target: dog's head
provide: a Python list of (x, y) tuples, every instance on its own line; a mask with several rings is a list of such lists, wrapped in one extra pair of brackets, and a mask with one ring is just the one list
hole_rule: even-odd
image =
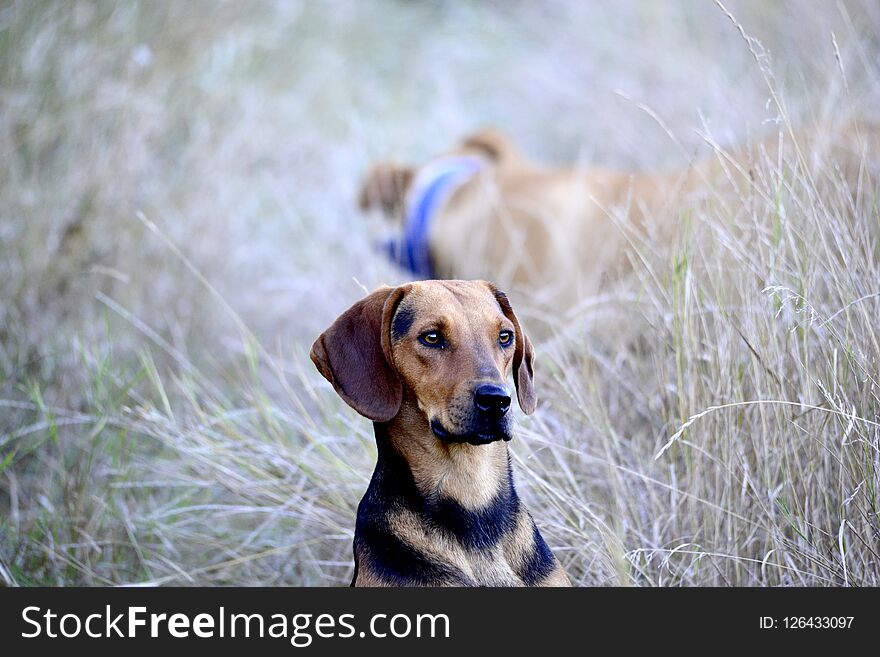
[(520, 408), (528, 414), (534, 411), (537, 402), (533, 384), (533, 349), (505, 295), (484, 281), (421, 281), (394, 288), (382, 287), (348, 309), (315, 341), (310, 355), (321, 374), (331, 382), (339, 395), (359, 413), (377, 422), (391, 421), (406, 403), (415, 407), (424, 417), (434, 435), (442, 441), (482, 444), (512, 436), (508, 411), (512, 400), (507, 380), (512, 371)]

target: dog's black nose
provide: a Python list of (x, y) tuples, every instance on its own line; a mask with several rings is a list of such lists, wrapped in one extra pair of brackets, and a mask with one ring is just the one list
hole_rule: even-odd
[(475, 389), (474, 396), (474, 402), (477, 409), (482, 412), (500, 417), (504, 415), (509, 410), (511, 401), (508, 391), (505, 387), (493, 384), (481, 384)]

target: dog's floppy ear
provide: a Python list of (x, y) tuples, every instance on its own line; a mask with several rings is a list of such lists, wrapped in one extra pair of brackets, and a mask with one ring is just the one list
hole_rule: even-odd
[(506, 317), (514, 324), (515, 332), (515, 350), (513, 360), (513, 374), (519, 404), (524, 413), (529, 414), (533, 413), (537, 404), (537, 397), (535, 392), (533, 379), (534, 375), (534, 354), (532, 345), (529, 339), (522, 329), (518, 319), (505, 293), (490, 286), (498, 303)]
[(402, 384), (390, 357), (390, 324), (395, 310), (405, 292), (404, 287), (392, 288), (383, 286), (356, 303), (342, 314), (313, 344), (310, 356), (318, 370), (333, 386), (342, 399), (363, 416), (378, 422), (390, 421), (398, 412), (402, 402)]
[(360, 209), (365, 212), (378, 207), (386, 216), (391, 217), (400, 214), (404, 211), (406, 196), (415, 174), (411, 167), (388, 161), (384, 161), (374, 164), (364, 178), (360, 191), (358, 201)]
[(521, 159), (522, 155), (511, 139), (497, 129), (485, 128), (466, 137), (462, 142), (462, 148), (479, 150), (490, 159), (497, 163), (509, 163)]

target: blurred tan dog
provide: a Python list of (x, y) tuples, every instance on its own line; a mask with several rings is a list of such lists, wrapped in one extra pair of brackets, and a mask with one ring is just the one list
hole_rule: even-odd
[(787, 169), (797, 160), (805, 171), (833, 171), (844, 177), (849, 185), (857, 185), (865, 157), (877, 157), (878, 129), (853, 121), (835, 130), (783, 134), (731, 152), (716, 150), (715, 156), (683, 170), (670, 173), (630, 173), (595, 167), (570, 168), (545, 166), (529, 161), (507, 137), (491, 129), (467, 137), (454, 150), (417, 168), (384, 161), (372, 166), (361, 186), (359, 203), (362, 210), (380, 209), (386, 216), (402, 223), (402, 237), (386, 245), (393, 260), (420, 278), (489, 278), (512, 290), (539, 293), (539, 298), (556, 303), (567, 303), (595, 293), (628, 269), (634, 242), (652, 247), (666, 244), (676, 234), (679, 217), (700, 203), (732, 202), (735, 208), (747, 207), (752, 186), (771, 199), (774, 185), (786, 184)]
[(505, 294), (483, 281), (420, 281), (395, 288), (381, 287), (346, 311), (315, 341), (310, 355), (318, 370), (353, 409), (373, 421), (379, 456), (368, 490), (359, 504), (354, 542), (355, 571), (352, 586), (570, 586), (569, 580), (519, 499), (514, 488), (507, 443), (511, 439), (510, 396), (507, 379), (512, 374), (520, 407), (526, 414), (535, 410), (532, 348)]

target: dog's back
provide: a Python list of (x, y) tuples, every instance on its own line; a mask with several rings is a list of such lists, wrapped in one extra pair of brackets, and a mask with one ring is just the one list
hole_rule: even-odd
[[(594, 167), (567, 168), (542, 166), (528, 161), (510, 141), (494, 130), (469, 137), (452, 153), (483, 157), (486, 166), (455, 190), (431, 222), (430, 245), (436, 276), (446, 278), (478, 278), (490, 276), (505, 286), (527, 291), (553, 305), (564, 305), (594, 293), (629, 269), (631, 245), (646, 240), (656, 248), (668, 243), (678, 232), (679, 220), (708, 204), (728, 203), (732, 207), (746, 207), (749, 196), (770, 197), (795, 177), (818, 187), (829, 184), (848, 187), (854, 195), (875, 187), (880, 166), (880, 126), (866, 121), (851, 121), (821, 130), (799, 130), (790, 135), (785, 128), (767, 138), (739, 148), (718, 151), (683, 170), (664, 173), (624, 172)], [(385, 208), (406, 205), (405, 171), (414, 176), (412, 168), (386, 165), (383, 170), (374, 169), (363, 184), (364, 207), (376, 206), (367, 199), (384, 195)], [(387, 184), (388, 171), (396, 171), (397, 187)]]

